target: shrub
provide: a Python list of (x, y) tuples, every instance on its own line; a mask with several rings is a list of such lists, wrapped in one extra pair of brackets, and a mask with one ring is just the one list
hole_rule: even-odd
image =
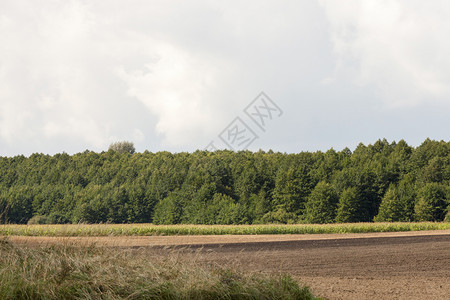
[(47, 219), (47, 224), (65, 224), (69, 223), (69, 220), (65, 217), (67, 216), (61, 215), (63, 214), (56, 212), (54, 212), (50, 214)]
[(41, 224), (47, 224), (48, 220), (47, 216), (37, 215), (29, 219), (27, 223), (28, 225)]

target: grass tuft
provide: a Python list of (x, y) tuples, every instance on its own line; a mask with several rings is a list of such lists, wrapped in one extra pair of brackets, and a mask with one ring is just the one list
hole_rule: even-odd
[(20, 247), (3, 238), (0, 242), (0, 299), (163, 299), (316, 299), (306, 287), (301, 287), (289, 276), (283, 275), (246, 274), (239, 271), (205, 266), (192, 261), (182, 261), (175, 256), (157, 257), (149, 257), (144, 253), (137, 253), (130, 250), (95, 247), (73, 247), (65, 245), (32, 248)]

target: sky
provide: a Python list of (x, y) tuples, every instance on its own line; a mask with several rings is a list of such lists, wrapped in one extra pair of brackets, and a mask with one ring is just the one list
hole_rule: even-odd
[(0, 156), (29, 155), (33, 153), (77, 153), (87, 150), (106, 151), (111, 143), (125, 140), (133, 142), (138, 152), (149, 151), (191, 152), (198, 149), (269, 150), (292, 153), (331, 149), (355, 148), (360, 142), (368, 144), (385, 137), (388, 141), (404, 140), (414, 146), (420, 145), (426, 138), (449, 141), (450, 134), (450, 1), (389, 0), (343, 1), (320, 0), (288, 1), (201, 1), (93, 0), (89, 1), (67, 0), (1, 0), (0, 5)]

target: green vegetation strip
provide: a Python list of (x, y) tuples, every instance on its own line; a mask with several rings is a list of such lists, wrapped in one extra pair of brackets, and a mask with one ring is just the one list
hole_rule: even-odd
[(10, 224), (4, 225), (0, 225), (0, 236), (53, 236), (57, 237), (68, 236), (152, 236), (157, 235), (161, 236), (178, 235), (245, 235), (268, 234), (316, 234), (339, 233), (360, 233), (383, 232), (418, 231), (429, 230), (441, 230), (450, 229), (450, 223), (420, 222), (422, 223), (358, 223), (336, 224), (300, 224), (278, 225), (164, 225), (142, 224), (94, 224), (90, 225), (86, 224), (69, 225), (16, 225)]
[(148, 254), (93, 247), (74, 247), (60, 246), (29, 248), (17, 246), (3, 238), (0, 242), (0, 299), (104, 299), (316, 299), (306, 287), (302, 287), (288, 275), (247, 274), (239, 271), (203, 265), (194, 261), (183, 261), (173, 256), (148, 258)]

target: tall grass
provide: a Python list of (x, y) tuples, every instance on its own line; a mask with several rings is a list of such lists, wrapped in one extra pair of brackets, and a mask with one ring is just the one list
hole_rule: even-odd
[(0, 299), (167, 299), (315, 299), (306, 287), (301, 287), (290, 276), (278, 275), (246, 274), (242, 272), (204, 266), (194, 262), (187, 262), (173, 256), (163, 257), (151, 257), (130, 251), (99, 247), (71, 247), (62, 245), (49, 247), (26, 248), (16, 246), (4, 238), (0, 243)]
[(303, 224), (281, 225), (163, 225), (141, 224), (94, 224), (90, 225), (86, 224), (68, 225), (0, 225), (0, 236), (112, 236), (140, 236), (163, 235), (243, 235), (270, 234), (313, 234), (336, 233), (361, 233), (436, 230), (450, 229), (450, 223), (441, 223), (423, 222), (421, 223), (359, 223), (337, 224)]

